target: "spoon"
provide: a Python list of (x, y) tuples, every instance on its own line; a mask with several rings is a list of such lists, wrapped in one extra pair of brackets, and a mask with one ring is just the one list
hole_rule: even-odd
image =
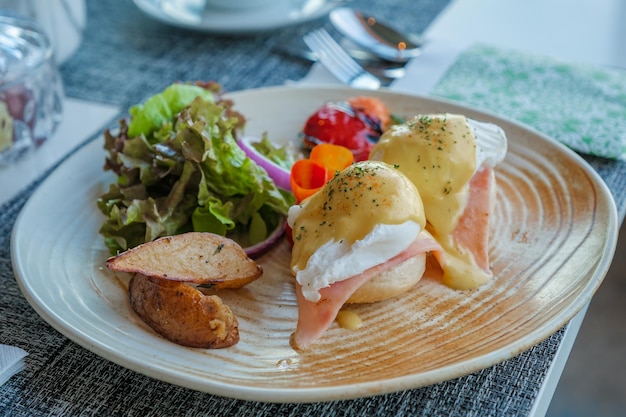
[(411, 36), (401, 33), (382, 23), (373, 17), (364, 15), (357, 11), (349, 8), (336, 8), (330, 14), (330, 19), (334, 26), (345, 36), (361, 47), (373, 53), (383, 59), (390, 61), (403, 63), (417, 56), (421, 53), (421, 45), (411, 40)]

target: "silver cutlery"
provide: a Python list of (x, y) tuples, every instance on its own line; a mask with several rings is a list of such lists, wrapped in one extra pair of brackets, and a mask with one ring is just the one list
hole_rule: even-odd
[[(361, 59), (347, 51), (358, 63), (363, 66), (365, 70), (380, 78), (382, 86), (405, 76), (406, 72), (405, 64), (402, 64), (381, 60), (371, 56), (364, 57)], [(311, 62), (318, 62), (318, 57), (305, 45), (298, 45), (290, 43), (288, 44), (280, 44), (273, 47), (273, 51), (288, 57), (300, 59)]]
[(382, 82), (377, 77), (367, 71), (351, 57), (348, 54), (324, 29), (319, 29), (305, 35), (303, 39), (306, 44), (315, 54), (320, 62), (340, 81), (353, 87), (374, 90), (380, 88)]
[(418, 38), (414, 35), (401, 33), (371, 16), (367, 16), (350, 8), (345, 7), (334, 9), (330, 14), (330, 20), (337, 30), (361, 48), (366, 50), (380, 58), (390, 61), (407, 63), (406, 62), (420, 55), (423, 40)]

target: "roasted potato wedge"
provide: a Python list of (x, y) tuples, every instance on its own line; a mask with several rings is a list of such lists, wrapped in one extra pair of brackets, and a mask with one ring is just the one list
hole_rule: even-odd
[(247, 255), (240, 245), (228, 238), (210, 233), (191, 232), (183, 234), (165, 237), (138, 246), (106, 260), (106, 265), (110, 270), (134, 273), (175, 281), (182, 281), (211, 286), (216, 289), (227, 288), (239, 288), (259, 278), (263, 272), (261, 266), (251, 259)]
[(239, 340), (238, 322), (231, 310), (217, 295), (205, 295), (192, 286), (180, 281), (171, 281), (139, 274), (134, 274), (129, 283), (129, 291), (130, 303), (134, 311), (153, 329), (164, 337), (173, 342), (184, 346), (200, 348), (224, 348), (236, 344)]

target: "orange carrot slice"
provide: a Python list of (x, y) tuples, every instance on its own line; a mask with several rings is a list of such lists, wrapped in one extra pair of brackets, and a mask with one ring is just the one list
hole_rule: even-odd
[(322, 188), (330, 178), (328, 177), (329, 172), (321, 163), (308, 159), (297, 160), (291, 168), (290, 182), (292, 191), (298, 203), (310, 196), (314, 194)]
[(290, 184), (297, 203), (312, 195), (321, 189), (334, 176), (336, 172), (342, 170), (354, 162), (354, 157), (352, 152), (348, 148), (338, 145), (325, 143), (316, 145), (311, 151), (309, 159), (305, 159), (299, 160), (292, 166), (290, 174)]
[(354, 161), (354, 155), (349, 149), (343, 146), (327, 143), (316, 145), (311, 151), (309, 159), (320, 163), (327, 169), (332, 177), (336, 171), (340, 171), (352, 164)]

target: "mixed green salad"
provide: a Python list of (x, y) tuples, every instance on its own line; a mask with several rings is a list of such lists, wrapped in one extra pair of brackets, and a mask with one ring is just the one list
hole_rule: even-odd
[(107, 154), (105, 169), (115, 173), (118, 179), (98, 200), (98, 207), (106, 217), (99, 231), (111, 253), (115, 254), (159, 237), (193, 231), (210, 232), (231, 237), (244, 247), (255, 245), (267, 239), (281, 224), (294, 199), (291, 193), (277, 187), (266, 171), (249, 158), (237, 143), (237, 138), (245, 123), (245, 118), (232, 108), (233, 103), (221, 97), (221, 87), (214, 83), (197, 84), (174, 84), (144, 102), (130, 108), (130, 120), (121, 120), (117, 132), (106, 131), (104, 135)]

